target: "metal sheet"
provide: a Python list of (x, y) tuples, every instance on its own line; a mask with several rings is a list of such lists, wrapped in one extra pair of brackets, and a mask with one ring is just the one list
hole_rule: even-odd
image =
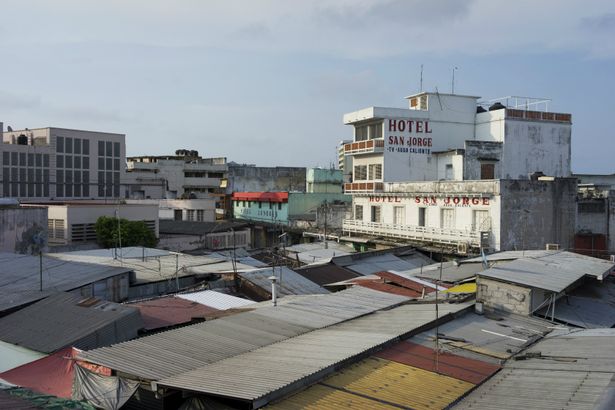
[(389, 405), (372, 399), (338, 389), (318, 384), (307, 389), (276, 404), (266, 406), (265, 409), (272, 410), (301, 410), (305, 409), (322, 410), (334, 410), (344, 408), (348, 409), (367, 410), (399, 410), (398, 406)]
[(293, 295), (325, 294), (330, 292), (322, 287), (300, 275), (286, 267), (278, 267), (274, 268), (268, 268), (258, 269), (240, 273), (241, 277), (269, 292), (271, 291), (271, 282), (268, 278), (275, 275), (278, 279), (278, 291), (280, 296)]
[(407, 341), (403, 341), (374, 355), (377, 357), (415, 367), (432, 372), (436, 372), (448, 376), (474, 384), (479, 384), (499, 370), (500, 366), (477, 360), (471, 359), (445, 352), (440, 352), (437, 356), (434, 349)]
[(194, 302), (220, 310), (226, 310), (228, 309), (246, 307), (255, 304), (255, 302), (250, 300), (210, 290), (206, 290), (204, 291), (180, 294), (177, 294), (176, 297), (179, 298)]
[(150, 330), (159, 329), (185, 323), (189, 323), (195, 318), (201, 318), (219, 311), (219, 310), (199, 303), (170, 296), (166, 297), (162, 297), (140, 302), (127, 304), (127, 306), (132, 306), (140, 310), (145, 329)]
[(584, 328), (612, 328), (615, 324), (615, 307), (612, 302), (596, 299), (571, 296), (564, 296), (556, 301), (554, 312), (548, 305), (534, 313), (537, 315), (551, 319), (553, 316), (556, 321), (563, 323)]

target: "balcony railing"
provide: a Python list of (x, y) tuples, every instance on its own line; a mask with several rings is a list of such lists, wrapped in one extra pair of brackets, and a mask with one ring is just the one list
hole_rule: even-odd
[(372, 193), (383, 192), (384, 186), (382, 182), (355, 182), (351, 183), (344, 183), (344, 189), (345, 193)]
[(480, 247), (481, 241), (481, 232), (456, 229), (392, 224), (383, 223), (367, 222), (356, 220), (343, 220), (343, 231), (349, 233), (359, 233), (377, 236), (406, 239), (432, 243), (456, 244), (466, 243), (472, 247)]
[(373, 140), (368, 140), (350, 143), (344, 145), (344, 150), (345, 154), (373, 153), (378, 153), (384, 151), (384, 139), (371, 139)]

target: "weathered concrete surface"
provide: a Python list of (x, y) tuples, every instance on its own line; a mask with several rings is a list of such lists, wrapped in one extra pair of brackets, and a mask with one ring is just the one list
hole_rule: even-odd
[(301, 192), (305, 192), (306, 188), (306, 168), (292, 167), (259, 167), (244, 165), (229, 164), (228, 173), (228, 183), (226, 193), (230, 194), (234, 192), (273, 192), (278, 191)]
[(32, 249), (33, 239), (36, 235), (47, 238), (47, 208), (43, 207), (8, 207), (4, 208), (0, 207), (0, 252), (30, 253)]
[(466, 180), (481, 180), (481, 162), (488, 161), (494, 161), (494, 167), (495, 179), (499, 179), (502, 175), (501, 164), (503, 149), (503, 145), (501, 142), (487, 141), (466, 141), (465, 145), (463, 179)]
[(486, 308), (491, 309), (505, 311), (525, 315), (531, 314), (531, 289), (501, 282), (485, 278), (479, 276), (477, 280), (477, 302), (482, 302)]

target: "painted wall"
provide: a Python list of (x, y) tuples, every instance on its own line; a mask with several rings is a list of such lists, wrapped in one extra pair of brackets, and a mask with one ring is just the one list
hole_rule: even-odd
[(342, 193), (343, 175), (341, 170), (320, 168), (312, 168), (307, 169), (306, 182), (306, 192), (317, 193), (317, 192), (324, 193)]
[(35, 235), (47, 239), (47, 208), (41, 207), (0, 207), (0, 252), (32, 253), (32, 245)]
[(246, 165), (230, 164), (228, 174), (228, 184), (226, 190), (227, 195), (236, 192), (277, 192), (281, 191), (296, 192), (305, 192), (306, 186), (306, 168), (294, 167), (258, 167)]

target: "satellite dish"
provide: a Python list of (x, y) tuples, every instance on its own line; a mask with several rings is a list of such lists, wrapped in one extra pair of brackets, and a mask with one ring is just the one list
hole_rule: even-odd
[(7, 126), (7, 128), (8, 132), (12, 132), (13, 130), (11, 126)]

